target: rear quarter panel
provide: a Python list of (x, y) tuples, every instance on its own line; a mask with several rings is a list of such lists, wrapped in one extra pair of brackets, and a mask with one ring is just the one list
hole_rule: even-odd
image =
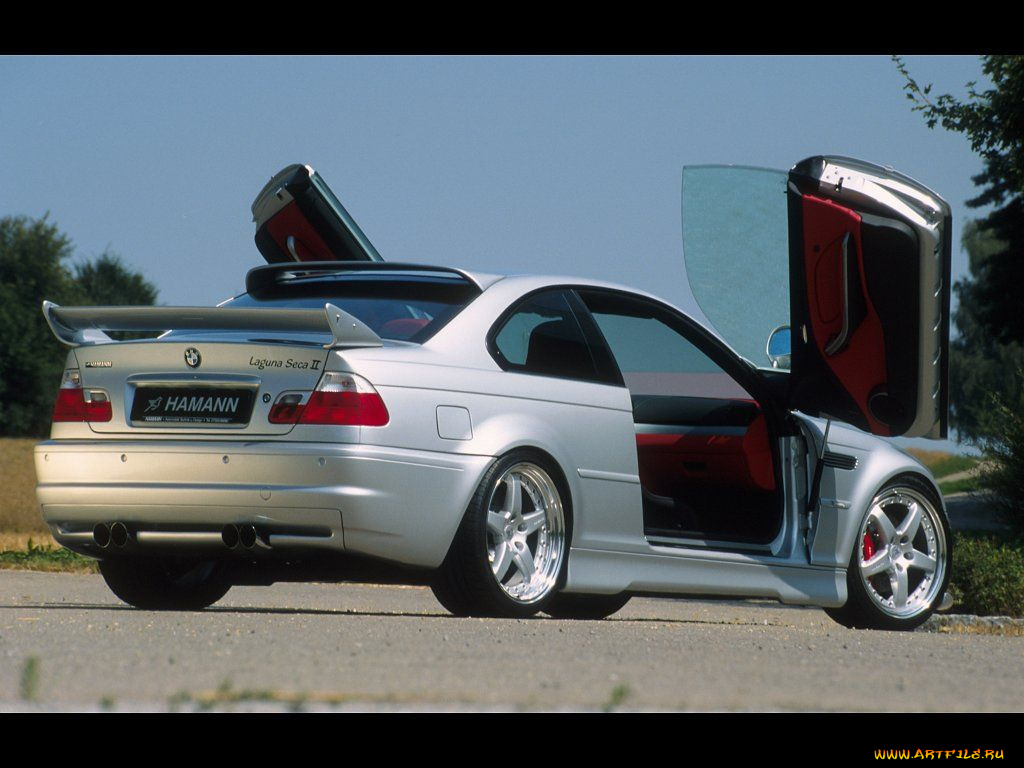
[[(390, 360), (387, 350), (360, 350), (340, 355), (337, 362), (371, 381), (382, 397), (391, 416), (387, 426), (361, 428), (361, 444), (460, 454), (498, 457), (518, 448), (535, 448), (550, 456), (560, 466), (573, 503), (573, 545), (608, 548), (619, 542), (643, 537), (639, 484), (632, 412), (628, 391), (621, 387), (502, 371), (491, 361), (491, 370), (450, 365)], [(467, 440), (442, 437), (438, 425), (438, 407), (460, 408), (468, 411), (471, 431)], [(450, 500), (463, 512), (473, 492), (464, 498)]]

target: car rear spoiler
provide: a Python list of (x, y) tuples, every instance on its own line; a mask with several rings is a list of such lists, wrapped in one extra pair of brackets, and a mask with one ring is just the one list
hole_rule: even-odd
[(165, 332), (171, 330), (231, 330), (309, 333), (330, 333), (334, 338), (324, 348), (342, 348), (383, 346), (380, 337), (360, 320), (331, 303), (326, 303), (323, 309), (145, 306), (64, 307), (45, 300), (41, 310), (55, 336), (64, 344), (74, 347), (85, 345), (115, 342), (105, 331)]

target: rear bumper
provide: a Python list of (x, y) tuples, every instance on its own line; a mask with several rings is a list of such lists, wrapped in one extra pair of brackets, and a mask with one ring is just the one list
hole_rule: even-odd
[(304, 549), (348, 551), (415, 566), (436, 567), (442, 562), (472, 494), (493, 457), (326, 443), (254, 442), (62, 440), (39, 443), (35, 450), (37, 493), (43, 516), (59, 543), (77, 551), (98, 556), (105, 552), (93, 543), (92, 531), (97, 523), (123, 522), (132, 534), (131, 546), (141, 550), (204, 550), (227, 555), (230, 551), (218, 538), (225, 525), (253, 525), (260, 533), (259, 553), (289, 555)]

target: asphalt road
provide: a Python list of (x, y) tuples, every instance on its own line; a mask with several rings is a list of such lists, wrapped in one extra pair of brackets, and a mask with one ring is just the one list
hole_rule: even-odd
[(786, 607), (764, 602), (719, 602), (634, 599), (614, 618), (602, 621), (458, 619), (445, 613), (425, 588), (360, 585), (308, 584), (234, 588), (217, 606), (200, 613), (159, 613), (129, 609), (110, 594), (99, 576), (1, 571), (0, 576), (0, 710), (134, 710), (271, 709), (411, 711), (602, 710), (1024, 711), (1024, 637), (855, 631), (834, 624), (821, 610)]

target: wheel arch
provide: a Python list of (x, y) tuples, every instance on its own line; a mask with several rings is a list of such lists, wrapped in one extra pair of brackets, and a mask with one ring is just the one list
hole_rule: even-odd
[(845, 569), (852, 554), (861, 521), (881, 489), (903, 476), (914, 476), (926, 484), (936, 496), (940, 513), (946, 517), (945, 502), (930, 471), (914, 458), (883, 440), (858, 433), (856, 445), (853, 440), (839, 442), (846, 436), (845, 431), (829, 442), (828, 451), (853, 456), (858, 461), (853, 471), (827, 466), (823, 470), (820, 494), (821, 500), (810, 555), (811, 564)]
[(837, 551), (837, 556), (844, 563), (848, 563), (856, 546), (861, 522), (875, 499), (887, 486), (898, 483), (902, 478), (912, 478), (924, 484), (933, 494), (939, 513), (948, 521), (947, 511), (943, 497), (930, 473), (923, 465), (909, 464), (874, 476), (870, 484), (865, 483), (866, 491), (858, 494), (858, 503), (850, 508), (851, 513), (846, 521)]
[[(543, 458), (557, 470), (558, 477), (553, 478), (567, 495), (568, 507), (569, 533), (574, 536), (583, 506), (581, 502), (583, 496), (578, 469), (579, 463), (576, 459), (569, 443), (565, 437), (539, 418), (519, 414), (513, 416), (502, 416), (486, 420), (476, 431), (477, 436), (487, 448), (487, 453), (497, 461), (509, 453), (519, 450), (531, 452)], [(477, 486), (482, 480), (490, 465), (477, 477)]]

